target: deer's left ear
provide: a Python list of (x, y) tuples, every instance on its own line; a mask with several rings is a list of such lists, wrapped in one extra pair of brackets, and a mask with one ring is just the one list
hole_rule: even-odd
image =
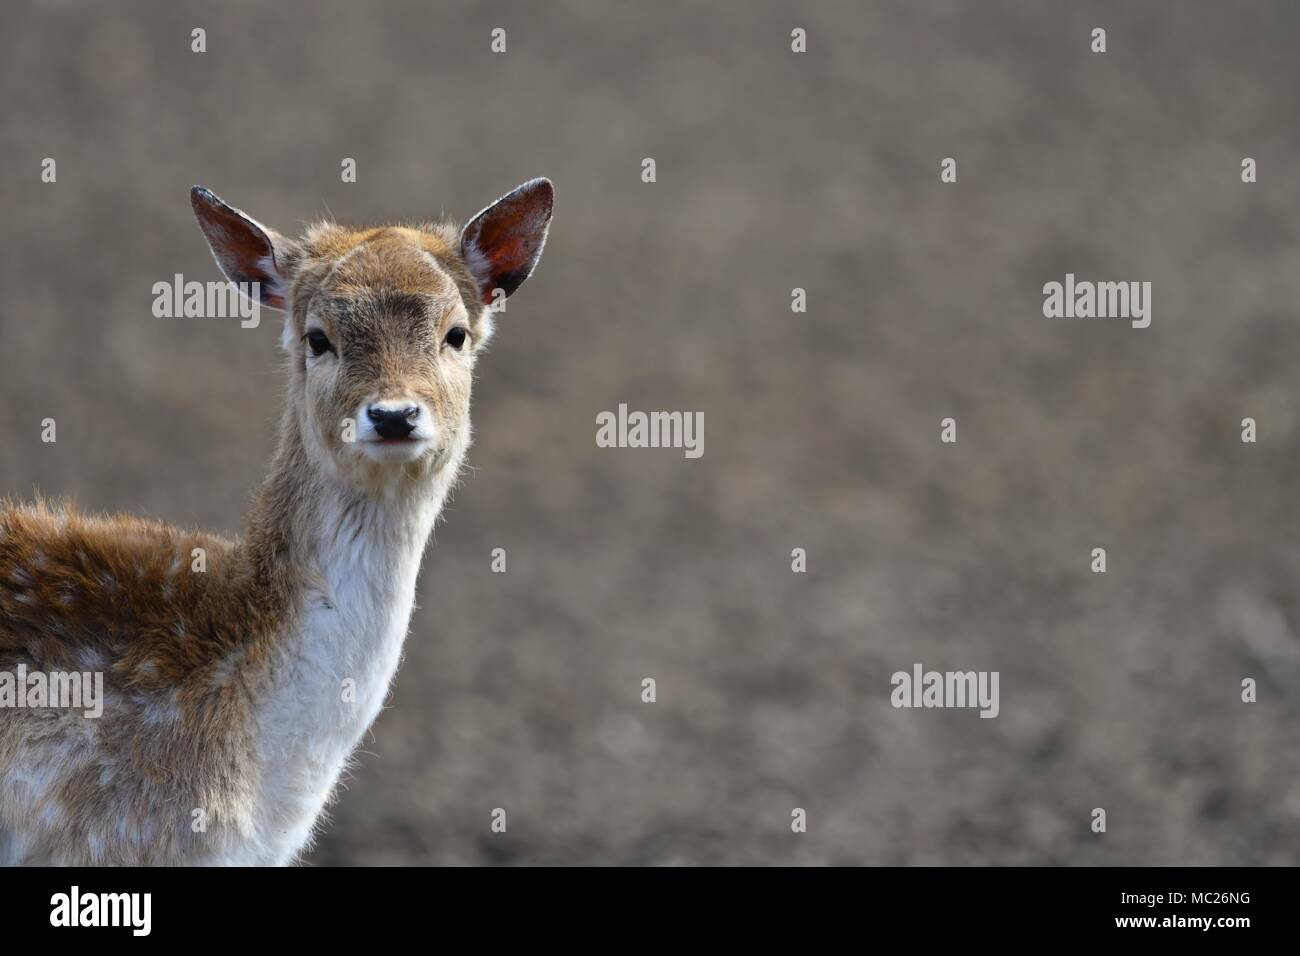
[(483, 305), (493, 302), (498, 288), (508, 297), (531, 275), (542, 253), (552, 215), (554, 192), (552, 183), (546, 178), (537, 178), (521, 185), (478, 213), (463, 229), (460, 242), (461, 254), (477, 281)]
[(199, 224), (218, 264), (227, 278), (238, 286), (244, 295), (249, 296), (253, 283), (257, 283), (261, 305), (282, 310), (286, 308), (288, 293), (287, 267), (293, 255), (292, 243), (246, 214), (226, 203), (205, 187), (195, 185), (191, 191), (192, 206)]

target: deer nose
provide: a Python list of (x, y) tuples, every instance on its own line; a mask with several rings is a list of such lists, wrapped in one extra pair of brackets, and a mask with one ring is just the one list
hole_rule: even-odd
[(413, 421), (420, 413), (419, 407), (414, 405), (405, 405), (396, 407), (379, 405), (372, 405), (367, 410), (367, 416), (373, 425), (376, 433), (383, 439), (401, 439), (409, 437), (416, 427)]

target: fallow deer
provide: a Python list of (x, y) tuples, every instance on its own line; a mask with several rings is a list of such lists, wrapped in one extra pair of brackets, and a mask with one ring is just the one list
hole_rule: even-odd
[(81, 672), (103, 673), (102, 716), (52, 707), (0, 706), (0, 862), (63, 864), (287, 864), (306, 850), (345, 763), (380, 710), (401, 657), (425, 545), (470, 444), (470, 393), (475, 362), (491, 334), (495, 301), (514, 292), (532, 272), (543, 250), (552, 213), (553, 185), (537, 178), (504, 195), (458, 230), (449, 224), (351, 229), (322, 221), (295, 239), (283, 237), (199, 186), (190, 195), (199, 224), (224, 275), (285, 315), (281, 344), (288, 357), (288, 384), (276, 450), (241, 537), (233, 540), (130, 517), (95, 517), (50, 504), (0, 506), (0, 675)]

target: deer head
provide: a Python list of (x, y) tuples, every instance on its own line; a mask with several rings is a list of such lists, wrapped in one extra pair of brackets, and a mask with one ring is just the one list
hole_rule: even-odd
[(358, 484), (381, 480), (387, 475), (428, 473), (454, 458), (468, 445), (471, 382), (474, 366), (492, 332), (493, 305), (513, 293), (533, 271), (542, 253), (552, 213), (553, 186), (541, 177), (525, 183), (479, 212), (459, 231), (447, 224), (349, 229), (330, 223), (314, 223), (300, 238), (288, 239), (197, 185), (190, 194), (198, 222), (224, 275), (263, 306), (286, 311), (282, 344), (291, 361), (290, 412), (312, 462)]

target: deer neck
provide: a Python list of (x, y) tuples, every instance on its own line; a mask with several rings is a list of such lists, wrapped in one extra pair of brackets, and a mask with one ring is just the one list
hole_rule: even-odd
[(320, 455), (311, 454), (298, 423), (302, 418), (291, 410), (286, 416), (271, 472), (259, 496), (249, 528), (248, 544), (255, 575), (271, 598), (285, 608), (281, 633), (273, 635), (258, 698), (253, 701), (254, 747), (262, 759), (261, 812), (256, 824), (264, 839), (282, 847), (275, 862), (285, 862), (309, 840), (315, 819), (330, 796), (344, 763), (380, 711), (399, 663), (414, 604), (416, 581), (426, 543), (463, 458), (463, 445), (434, 461), (359, 475), (342, 475)]

